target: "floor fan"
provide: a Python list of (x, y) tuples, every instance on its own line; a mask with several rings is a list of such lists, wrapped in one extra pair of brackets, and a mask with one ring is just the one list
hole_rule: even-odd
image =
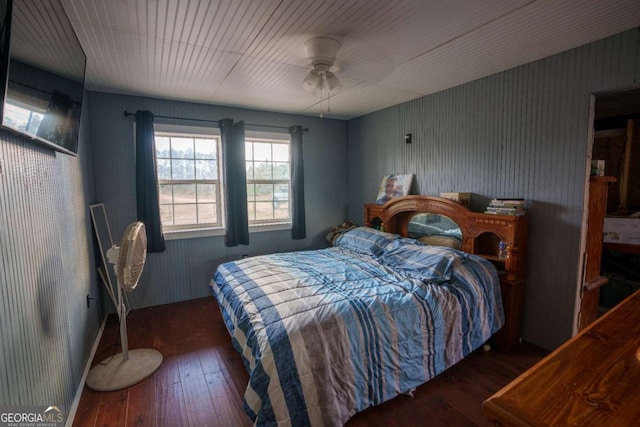
[(99, 391), (111, 391), (126, 388), (144, 380), (150, 376), (159, 368), (163, 357), (161, 353), (153, 349), (137, 349), (129, 351), (128, 346), (126, 319), (129, 310), (125, 301), (126, 292), (131, 292), (137, 285), (145, 263), (147, 240), (145, 227), (142, 222), (135, 222), (128, 226), (121, 241), (120, 246), (114, 245), (107, 251), (107, 258), (114, 268), (117, 278), (117, 296), (111, 289), (109, 293), (114, 303), (119, 319), (122, 352), (106, 359), (93, 367), (87, 376), (86, 385), (91, 389)]

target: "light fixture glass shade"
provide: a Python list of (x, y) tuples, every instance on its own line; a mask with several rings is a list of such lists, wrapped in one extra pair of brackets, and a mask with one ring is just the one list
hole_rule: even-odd
[(322, 84), (322, 78), (318, 72), (312, 69), (306, 76), (302, 83), (304, 89), (308, 92), (315, 96), (319, 96), (319, 92)]
[(333, 92), (333, 91), (341, 89), (342, 87), (340, 80), (331, 72), (326, 72), (325, 86), (328, 91)]
[(322, 97), (324, 92), (325, 95), (330, 95), (331, 92), (341, 89), (342, 86), (338, 78), (331, 72), (319, 72), (316, 70), (312, 70), (306, 76), (302, 83), (304, 89), (308, 92), (317, 97)]

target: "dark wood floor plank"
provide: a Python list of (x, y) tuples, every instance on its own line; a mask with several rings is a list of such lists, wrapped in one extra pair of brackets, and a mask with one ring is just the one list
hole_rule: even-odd
[(177, 345), (178, 352), (182, 354), (180, 344), (184, 340), (189, 339), (196, 327), (193, 323), (192, 314), (189, 310), (190, 304), (186, 304), (185, 309), (174, 307), (169, 308), (168, 316), (167, 317), (169, 324), (172, 339)]
[(153, 320), (155, 324), (154, 329), (156, 332), (153, 337), (153, 348), (159, 351), (163, 356), (163, 360), (161, 365), (154, 375), (156, 379), (156, 386), (166, 386), (178, 383), (180, 382), (180, 375), (178, 365), (178, 352), (176, 343), (170, 333), (173, 320), (169, 318), (169, 309), (170, 305), (166, 305), (155, 308)]
[(205, 331), (210, 341), (210, 345), (201, 348), (198, 352), (204, 374), (214, 373), (224, 370), (234, 369), (229, 360), (236, 360), (235, 350), (232, 346), (230, 336), (226, 329), (218, 328), (210, 328)]
[(180, 358), (178, 362), (185, 404), (188, 409), (187, 414), (190, 426), (214, 426), (219, 425), (216, 421), (217, 417), (209, 391), (208, 385), (202, 369), (198, 355), (198, 350), (202, 345), (201, 341), (196, 340), (192, 342), (187, 340), (182, 344), (185, 356)]
[(231, 378), (239, 393), (243, 395), (247, 386), (249, 382), (249, 375), (241, 358), (237, 357), (229, 361), (228, 366), (232, 367), (230, 372)]
[(203, 328), (207, 328), (211, 327), (212, 323), (216, 321), (215, 309), (212, 309), (211, 305), (204, 302), (207, 299), (199, 299), (191, 300), (191, 304), (186, 307), (191, 312), (191, 318), (190, 322), (192, 327), (196, 329)]
[[(209, 303), (204, 303), (200, 305), (200, 315), (206, 325), (210, 327), (216, 327), (223, 326), (224, 324), (221, 312), (219, 307), (216, 302), (213, 310)], [(205, 298), (200, 300), (206, 300)], [(216, 299), (212, 298), (214, 301)]]
[(73, 425), (79, 427), (92, 427), (96, 425), (97, 409), (99, 406), (102, 393), (101, 393), (85, 388), (82, 393), (75, 416)]
[(217, 425), (224, 426), (251, 426), (250, 418), (246, 414), (243, 409), (243, 404), (242, 397), (244, 393), (238, 394), (235, 386), (232, 381), (228, 372), (224, 371), (218, 371), (206, 375), (208, 386), (214, 403), (215, 411), (217, 415)]
[(97, 411), (96, 426), (122, 426), (126, 425), (126, 417), (128, 394), (128, 390), (121, 390), (117, 391), (107, 392), (102, 393), (99, 406), (98, 406)]
[(154, 378), (151, 377), (131, 387), (128, 391), (129, 394), (126, 426), (153, 426), (157, 425), (156, 414), (157, 410), (156, 405), (156, 388)]
[(431, 393), (448, 402), (455, 402), (456, 411), (461, 415), (472, 425), (491, 425), (484, 417), (479, 410), (479, 406), (483, 400), (489, 397), (493, 394), (492, 390), (486, 388), (480, 383), (471, 379), (464, 373), (460, 375), (458, 370), (454, 370), (450, 373), (445, 371), (438, 380), (438, 382), (431, 387), (426, 387), (418, 390), (418, 396), (423, 393)]
[(176, 427), (189, 426), (187, 411), (185, 404), (181, 382), (168, 385), (161, 385), (156, 387), (157, 405), (157, 426), (167, 426)]
[(154, 308), (147, 308), (139, 310), (134, 310), (129, 313), (127, 317), (128, 340), (130, 349), (149, 348), (154, 348), (154, 341), (153, 337), (159, 333), (156, 329), (156, 324), (153, 320), (156, 316)]
[(163, 360), (161, 365), (154, 375), (157, 386), (166, 386), (180, 383), (179, 358), (177, 355), (172, 355), (166, 351), (159, 350), (163, 355)]
[[(130, 348), (155, 348), (163, 354), (163, 363), (157, 372), (147, 380), (126, 390), (108, 393), (100, 393), (85, 389), (82, 394), (74, 422), (74, 426), (205, 426), (251, 426), (250, 418), (243, 411), (243, 397), (249, 378), (240, 356), (233, 347), (215, 299), (208, 297), (195, 300), (132, 311), (127, 318)], [(482, 402), (548, 353), (531, 345), (524, 344), (511, 352), (492, 351), (488, 352), (477, 351), (433, 380), (417, 388), (414, 397), (402, 395), (357, 414), (347, 423), (347, 427), (434, 425), (432, 426), (491, 426), (481, 411)], [(120, 351), (118, 317), (110, 316), (97, 351), (94, 363)]]

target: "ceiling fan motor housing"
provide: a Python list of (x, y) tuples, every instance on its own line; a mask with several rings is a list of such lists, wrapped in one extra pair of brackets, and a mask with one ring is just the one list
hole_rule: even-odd
[(341, 46), (340, 42), (334, 38), (326, 37), (315, 37), (305, 42), (305, 50), (310, 61), (315, 70), (325, 72), (329, 71), (335, 60), (337, 52)]

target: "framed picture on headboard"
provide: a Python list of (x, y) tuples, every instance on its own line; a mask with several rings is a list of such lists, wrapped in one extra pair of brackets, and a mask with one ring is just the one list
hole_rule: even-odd
[(376, 199), (376, 204), (384, 204), (393, 198), (409, 195), (413, 180), (413, 174), (401, 174), (403, 175), (394, 174), (392, 175), (387, 175), (383, 176)]

